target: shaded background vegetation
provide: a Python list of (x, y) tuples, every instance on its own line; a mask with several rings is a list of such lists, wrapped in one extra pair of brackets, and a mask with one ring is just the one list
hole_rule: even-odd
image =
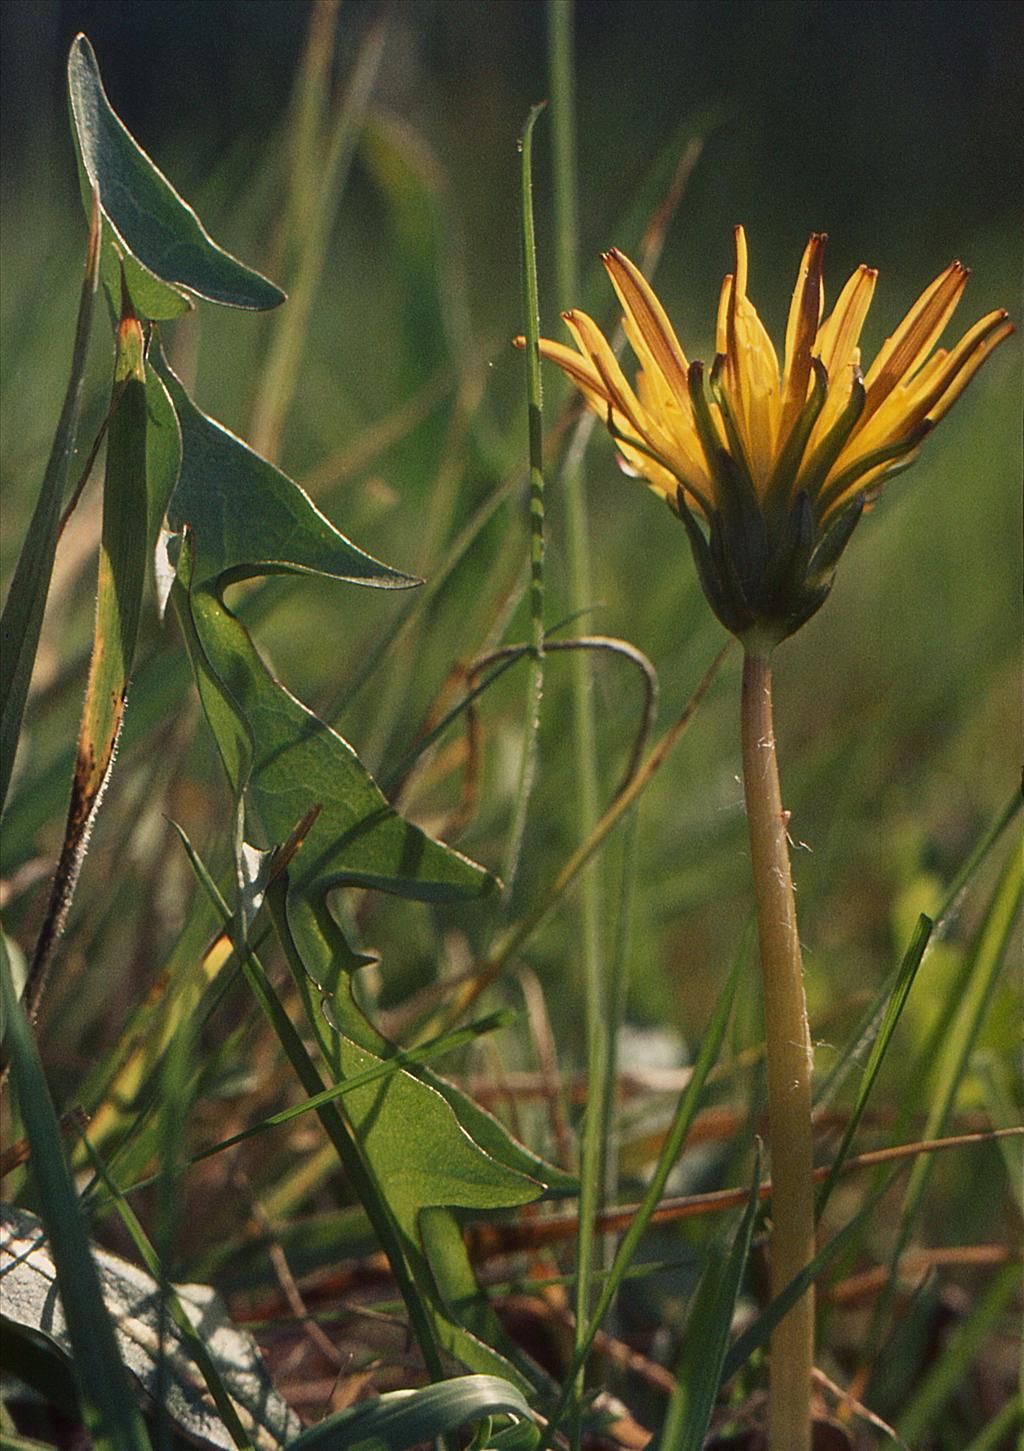
[[(827, 297), (862, 260), (881, 270), (864, 344), (868, 358), (927, 282), (955, 255), (975, 270), (952, 331), (1020, 298), (1021, 13), (1004, 3), (579, 0), (577, 30), (582, 258), (620, 242), (622, 218), (646, 171), (687, 116), (706, 131), (704, 149), (669, 234), (656, 285), (691, 356), (710, 356), (718, 283), (731, 265), (732, 224), (744, 222), (751, 246), (751, 294), (777, 339), (807, 232), (828, 231)], [(825, 610), (778, 658), (777, 721), (794, 836), (812, 1015), (822, 1066), (907, 939), (1014, 788), (1018, 753), (1020, 346), (1015, 339), (989, 363), (909, 476), (898, 480), (857, 534)], [(507, 343), (520, 326), (516, 141), (528, 106), (546, 92), (544, 6), (524, 0), (407, 0), (390, 7), (384, 64), (335, 230), (280, 461), (361, 546), (428, 579), (475, 508), (525, 461), (522, 362)], [(114, 107), (222, 243), (274, 275), (274, 217), (284, 194), (283, 125), (309, 10), (286, 0), (4, 0), (3, 13), (3, 565), (10, 566), (37, 487), (63, 385), (84, 234), (62, 92), (67, 45), (80, 28), (93, 40)], [(59, 1084), (101, 1047), (173, 944), (193, 888), (161, 813), (180, 818), (199, 839), (223, 840), (227, 805), (211, 746), (192, 704), (152, 731), (131, 722), (47, 1008), (45, 1044)], [(635, 1024), (698, 1032), (751, 907), (736, 744), (738, 658), (731, 659), (698, 721), (645, 799), (638, 829), (628, 1016)], [(595, 597), (585, 628), (629, 638), (652, 658), (661, 676), (663, 720), (675, 716), (721, 639), (698, 589), (683, 533), (653, 496), (620, 476), (603, 435), (587, 455)], [(369, 764), (386, 774), (402, 756), (453, 666), (484, 649), (525, 558), (525, 493), (513, 489), (451, 579), (338, 722)], [(86, 506), (67, 540), (45, 638), (7, 858), (10, 931), (29, 941), (57, 843), (90, 632), (97, 511)], [(304, 701), (329, 712), (402, 601), (313, 582), (273, 588), (256, 634), (283, 679)], [(483, 909), (445, 916), (377, 899), (364, 915), (364, 936), (384, 951), (383, 1005), (472, 959), (494, 924)], [(528, 905), (575, 844), (567, 668), (549, 663), (538, 778), (515, 903)], [(227, 312), (170, 329), (172, 352), (205, 409), (245, 435), (268, 321)], [(483, 702), (484, 769), (476, 811), (458, 844), (497, 869), (514, 789), (522, 691), (511, 675)], [(1000, 1156), (989, 1148), (950, 1159), (933, 1181), (929, 1243), (998, 1236), (1007, 1210), (1000, 1190)], [(566, 1069), (581, 1050), (576, 921), (567, 909), (530, 943)], [(604, 787), (615, 787), (637, 722), (637, 693), (613, 663), (596, 668)], [(984, 894), (977, 888), (911, 1001), (905, 1032), (919, 1043)], [(544, 118), (537, 181), (543, 330), (561, 337), (554, 287)], [(556, 488), (550, 489), (549, 622), (566, 614), (564, 517)], [(439, 829), (456, 791), (443, 761), (408, 808)], [(342, 79), (375, 6), (345, 0), (337, 69)], [(1008, 1050), (1016, 1017), (1008, 984), (988, 1021), (987, 1047)], [(419, 418), (372, 452), (376, 427), (428, 390)], [(89, 416), (102, 416), (108, 361), (97, 358)], [(612, 320), (611, 287), (599, 287), (591, 307)], [(521, 640), (529, 629), (521, 606), (502, 637)], [(883, 1092), (898, 1103), (901, 1066), (891, 1063)], [(158, 676), (164, 648), (153, 625), (147, 639)], [(550, 418), (564, 396), (548, 378)]]

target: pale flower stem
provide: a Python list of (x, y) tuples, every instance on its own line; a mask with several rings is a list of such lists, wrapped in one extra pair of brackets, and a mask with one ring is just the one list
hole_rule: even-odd
[[(813, 1149), (811, 1113), (812, 1056), (785, 814), (782, 807), (772, 715), (770, 659), (750, 652), (745, 656), (742, 691), (742, 744), (744, 785), (757, 909), (764, 998), (772, 1183), (771, 1288), (775, 1297), (814, 1256)], [(769, 1437), (770, 1451), (811, 1451), (810, 1395), (814, 1344), (814, 1289), (802, 1297), (774, 1332), (771, 1341)]]

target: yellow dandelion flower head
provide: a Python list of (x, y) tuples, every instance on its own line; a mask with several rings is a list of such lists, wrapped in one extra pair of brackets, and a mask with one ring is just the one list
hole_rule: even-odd
[(876, 283), (876, 270), (862, 265), (850, 277), (830, 314), (824, 318), (823, 262), (825, 235), (812, 235), (804, 252), (789, 312), (782, 363), (747, 293), (748, 260), (745, 233), (735, 228), (735, 270), (724, 279), (717, 315), (716, 356), (707, 378), (703, 363), (688, 361), (665, 310), (637, 267), (617, 249), (602, 258), (622, 307), (625, 334), (641, 366), (632, 387), (598, 326), (579, 309), (563, 314), (576, 349), (542, 338), (540, 352), (560, 367), (610, 429), (624, 468), (662, 495), (686, 525), (705, 592), (721, 621), (735, 634), (772, 644), (792, 633), (818, 609), (829, 592), (835, 567), (866, 503), (870, 503), (884, 482), (913, 463), (925, 438), (964, 390), (989, 353), (1014, 330), (1001, 309), (982, 317), (950, 350), (936, 345), (965, 288), (969, 272), (955, 261), (925, 290), (864, 373), (858, 343)]

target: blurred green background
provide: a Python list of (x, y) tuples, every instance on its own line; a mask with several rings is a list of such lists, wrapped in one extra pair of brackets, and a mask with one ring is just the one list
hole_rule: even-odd
[[(810, 229), (828, 231), (827, 296), (864, 260), (881, 270), (864, 344), (868, 358), (921, 290), (954, 255), (975, 269), (953, 335), (995, 306), (1019, 306), (1021, 12), (1011, 4), (757, 0), (709, 3), (579, 2), (576, 26), (582, 261), (622, 241), (623, 219), (651, 166), (689, 117), (706, 144), (668, 237), (656, 284), (691, 356), (710, 356), (717, 287), (731, 264), (732, 224), (745, 223), (751, 248), (751, 295), (779, 339), (801, 250)], [(369, 119), (336, 224), (280, 461), (363, 547), (429, 578), (471, 512), (525, 460), (522, 360), (507, 344), (520, 325), (517, 140), (528, 106), (547, 92), (544, 5), (531, 0), (407, 0), (384, 7), (344, 0), (336, 69), (342, 86), (366, 25), (382, 13), (389, 33)], [(793, 819), (813, 1011), (880, 979), (916, 910), (930, 904), (1014, 787), (1018, 742), (1020, 345), (1015, 338), (991, 360), (907, 477), (899, 479), (858, 533), (825, 611), (779, 655), (777, 705), (786, 792)], [(63, 386), (84, 233), (62, 91), (67, 44), (80, 28), (92, 38), (114, 107), (224, 245), (272, 270), (275, 215), (284, 195), (284, 123), (310, 7), (293, 0), (3, 0), (4, 566), (9, 566), (34, 496)], [(630, 1010), (641, 1021), (701, 1018), (749, 908), (735, 725), (738, 658), (731, 659), (702, 716), (646, 798), (641, 817)], [(630, 638), (661, 672), (663, 721), (677, 713), (722, 638), (697, 589), (683, 533), (653, 496), (620, 476), (607, 439), (597, 435), (587, 455), (595, 597), (585, 628)], [(514, 490), (420, 622), (412, 647), (397, 651), (341, 718), (341, 728), (375, 768), (397, 762), (452, 665), (481, 649), (524, 550), (525, 494)], [(403, 609), (399, 600), (311, 583), (282, 590), (257, 636), (290, 688), (321, 709), (340, 697), (371, 640)], [(170, 330), (172, 351), (204, 407), (244, 436), (269, 321), (210, 308)], [(517, 901), (525, 905), (574, 845), (567, 667), (556, 659), (548, 667), (540, 772)], [(83, 563), (54, 604), (49, 685), (37, 699), (22, 796), (75, 727), (92, 570)], [(460, 844), (496, 868), (508, 819), (520, 728), (521, 688), (510, 676), (483, 707), (486, 748), (480, 810)], [(638, 695), (618, 664), (600, 664), (596, 677), (605, 788), (615, 787), (636, 722)], [(329, 462), (436, 379), (439, 391), (412, 429), (336, 483)], [(537, 194), (543, 331), (561, 337), (551, 245), (548, 118), (538, 126)], [(396, 906), (392, 970), (404, 982), (437, 970), (421, 910)], [(575, 973), (575, 923), (566, 912), (532, 943), (530, 955), (552, 985)], [(549, 491), (549, 621), (566, 613), (564, 516), (556, 483)], [(569, 1052), (580, 1028), (574, 1004), (554, 993), (552, 1009)], [(192, 759), (204, 800), (221, 789), (202, 737)], [(598, 279), (590, 304), (600, 320), (614, 321), (611, 290)], [(97, 357), (90, 416), (101, 416), (108, 361)], [(42, 855), (55, 844), (59, 812), (30, 838)], [(97, 853), (111, 850), (116, 811), (98, 828)], [(449, 372), (463, 379), (461, 412), (444, 384)], [(548, 377), (550, 415), (564, 397), (558, 378)], [(524, 637), (521, 608), (503, 638)]]

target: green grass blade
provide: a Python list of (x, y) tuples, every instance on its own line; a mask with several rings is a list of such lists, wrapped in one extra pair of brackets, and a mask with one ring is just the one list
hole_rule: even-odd
[(181, 1335), (208, 1389), (226, 1430), (239, 1451), (252, 1451), (253, 1441), (238, 1417), (238, 1412), (204, 1341), (166, 1277), (161, 1260), (135, 1212), (112, 1178), (102, 1156), (90, 1145), (87, 1137), (83, 1137), (93, 1167), (108, 1193), (145, 1267), (160, 1285), (167, 1311)]
[(722, 1377), (735, 1307), (748, 1257), (760, 1199), (761, 1154), (759, 1145), (755, 1160), (750, 1197), (742, 1215), (728, 1254), (713, 1251), (700, 1282), (688, 1321), (683, 1353), (676, 1372), (677, 1382), (658, 1445), (660, 1451), (702, 1451)]
[(1009, 1445), (1011, 1433), (1024, 1428), (1024, 1398), (1018, 1396), (1006, 1404), (968, 1445), (962, 1451), (998, 1451), (999, 1447)]
[[(630, 981), (631, 947), (638, 882), (638, 864), (639, 806), (627, 813), (623, 824), (615, 875), (615, 924), (607, 996), (607, 1027), (604, 1083), (601, 1094), (602, 1121), (600, 1135), (603, 1148), (603, 1189), (605, 1202), (614, 1202), (618, 1192), (620, 1163), (616, 1122), (620, 1031), (626, 1019)], [(602, 1241), (602, 1260), (612, 1252), (613, 1244), (609, 1237)], [(653, 720), (654, 704), (652, 700), (648, 719)]]
[(56, 549), (60, 520), (75, 444), (98, 274), (100, 247), (100, 217), (95, 197), (72, 353), (70, 376), (41, 488), (0, 619), (0, 812), (4, 806), (12, 775), (31, 676), (37, 650)]
[[(868, 1045), (873, 1042), (906, 958), (904, 957), (863, 1016), (837, 1061), (815, 1090), (814, 1100), (816, 1107), (831, 1101), (849, 1072), (868, 1050)], [(933, 920), (933, 934), (942, 932), (969, 883), (988, 857), (1023, 804), (1020, 792), (1014, 792), (989, 829), (978, 843), (949, 886)], [(940, 1021), (933, 1039), (922, 1058), (930, 1060), (937, 1049), (942, 1026)], [(907, 952), (913, 949), (910, 943)]]
[(726, 1356), (721, 1377), (722, 1385), (739, 1371), (759, 1348), (767, 1342), (773, 1330), (837, 1255), (860, 1234), (889, 1189), (895, 1175), (891, 1173), (882, 1185), (871, 1194), (857, 1214), (847, 1222), (771, 1303), (752, 1325), (737, 1338)]
[(278, 454), (289, 408), (297, 387), (302, 353), (309, 333), (309, 322), (317, 289), (326, 260), (331, 233), (383, 55), (386, 25), (379, 21), (370, 26), (362, 41), (346, 94), (327, 136), (311, 136), (315, 150), (302, 158), (302, 171), (316, 174), (316, 184), (311, 193), (313, 199), (301, 239), (295, 274), (290, 289), (289, 306), (277, 318), (252, 413), (252, 447), (267, 459)]
[(403, 1068), (418, 1067), (467, 1045), (485, 1035), (518, 1021), (518, 1014), (509, 1010), (494, 1013), (454, 1031), (437, 1036), (412, 1049), (398, 1051), (394, 1056), (373, 1067), (340, 1082), (301, 1103), (272, 1115), (193, 1155), (190, 1161), (194, 1163), (223, 1151), (247, 1139), (288, 1122), (359, 1089), (386, 1078)]
[(417, 1390), (396, 1391), (328, 1417), (290, 1443), (287, 1451), (399, 1451), (440, 1438), (470, 1423), (490, 1416), (510, 1415), (531, 1421), (531, 1409), (515, 1386), (495, 1376), (477, 1375), (452, 1378)]
[[(1016, 1064), (985, 1050), (973, 1056), (972, 1068), (981, 1086), (986, 1112), (994, 1129), (1009, 1129), (1018, 1125), (1021, 1116), (1014, 1095)], [(1006, 1175), (1006, 1186), (1014, 1201), (1018, 1216), (1024, 1220), (1024, 1182), (1021, 1175), (1021, 1158), (1017, 1147), (1011, 1140), (1001, 1139), (999, 1143)]]
[(31, 1169), (41, 1198), (42, 1216), (57, 1272), (65, 1318), (73, 1346), (84, 1419), (97, 1445), (105, 1451), (148, 1451), (150, 1443), (118, 1351), (113, 1326), (102, 1297), (98, 1273), (89, 1246), (77, 1196), (63, 1150), (57, 1119), (28, 1019), (14, 989), (5, 945), (0, 937), (0, 989), (3, 1001), (5, 1037), (20, 1112), (32, 1149)]
[(532, 151), (533, 130), (544, 104), (531, 108), (519, 144), (521, 156), (521, 224), (522, 300), (524, 320), (529, 461), (530, 534), (530, 636), (531, 658), (526, 696), (526, 710), (513, 818), (502, 866), (506, 897), (511, 894), (520, 856), (536, 768), (537, 740), (544, 680), (544, 593), (545, 509), (543, 447), (543, 409), (539, 343), (539, 300), (533, 206)]
[(1016, 788), (992, 825), (979, 842), (950, 885), (935, 918), (936, 926), (941, 928), (955, 908), (968, 884), (1000, 839), (1006, 829), (1024, 806), (1024, 795)]
[(707, 1078), (716, 1060), (723, 1041), (742, 972), (746, 964), (746, 954), (742, 951), (737, 957), (715, 1006), (688, 1084), (680, 1097), (672, 1123), (666, 1135), (654, 1173), (634, 1217), (621, 1242), (592, 1314), (576, 1347), (567, 1373), (565, 1390), (549, 1422), (543, 1445), (549, 1445), (562, 1418), (575, 1396), (577, 1379), (596, 1336), (645, 1233), (684, 1145), (697, 1112)]
[(896, 1422), (898, 1431), (911, 1446), (923, 1445), (951, 1399), (969, 1380), (970, 1369), (984, 1349), (995, 1325), (1009, 1308), (1017, 1292), (1020, 1280), (1020, 1264), (1008, 1264), (994, 1276), (965, 1319), (950, 1336), (944, 1350), (915, 1389), (910, 1401)]
[(284, 203), (274, 221), (276, 234), (270, 250), (276, 260), (291, 259), (301, 246), (301, 239), (316, 206), (322, 166), (321, 138), (327, 126), (331, 96), (330, 78), (336, 50), (340, 0), (314, 0), (310, 7), (303, 53), (295, 73), (285, 125), (284, 185), (286, 192)]
[[(608, 1120), (603, 1094), (607, 1078), (608, 1032), (602, 910), (605, 899), (602, 862), (590, 862), (580, 883), (579, 907), (584, 984), (587, 1070), (590, 1088), (585, 1111), (581, 1152), (581, 1192), (575, 1304), (577, 1353), (582, 1346), (593, 1297), (591, 1278), (594, 1266), (594, 1219), (600, 1206), (603, 1181), (604, 1134)], [(548, 0), (548, 66), (554, 130), (553, 182), (555, 206), (557, 303), (562, 310), (578, 305), (578, 183), (575, 140), (575, 63), (573, 39), (574, 0)], [(582, 841), (589, 836), (600, 816), (600, 790), (593, 691), (593, 664), (585, 653), (579, 653), (572, 664), (572, 719), (576, 748), (577, 831)], [(593, 603), (587, 500), (582, 464), (582, 434), (563, 464), (559, 482), (565, 493), (567, 518), (568, 610), (587, 610)]]
[(52, 1451), (50, 1444), (5, 1430), (2, 1437), (2, 1445), (5, 1451)]
[(548, 67), (552, 98), (552, 137), (553, 159), (552, 176), (555, 231), (555, 275), (559, 306), (567, 308), (578, 304), (579, 220), (576, 138), (575, 63), (573, 36), (575, 0), (548, 0)]
[[(946, 1029), (936, 1059), (924, 1056), (917, 1067), (921, 1080), (931, 1083), (930, 1106), (921, 1138), (925, 1140), (941, 1137), (953, 1109), (978, 1035), (984, 1023), (1003, 961), (1019, 916), (1024, 890), (1024, 842), (1018, 842), (1009, 856), (995, 888), (966, 965), (967, 969), (952, 1023)], [(866, 1339), (866, 1356), (870, 1362), (879, 1342), (897, 1278), (895, 1270), (908, 1242), (931, 1176), (933, 1155), (922, 1155), (913, 1166), (890, 1256), (891, 1273), (886, 1288), (878, 1299)]]
[(820, 1190), (815, 1214), (820, 1218), (841, 1172), (866, 1107), (871, 1092), (905, 1005), (931, 936), (934, 925), (923, 913), (919, 918), (915, 932), (898, 970), (897, 979), (886, 1005), (882, 1021), (863, 1072), (856, 1099), (829, 1174)]

